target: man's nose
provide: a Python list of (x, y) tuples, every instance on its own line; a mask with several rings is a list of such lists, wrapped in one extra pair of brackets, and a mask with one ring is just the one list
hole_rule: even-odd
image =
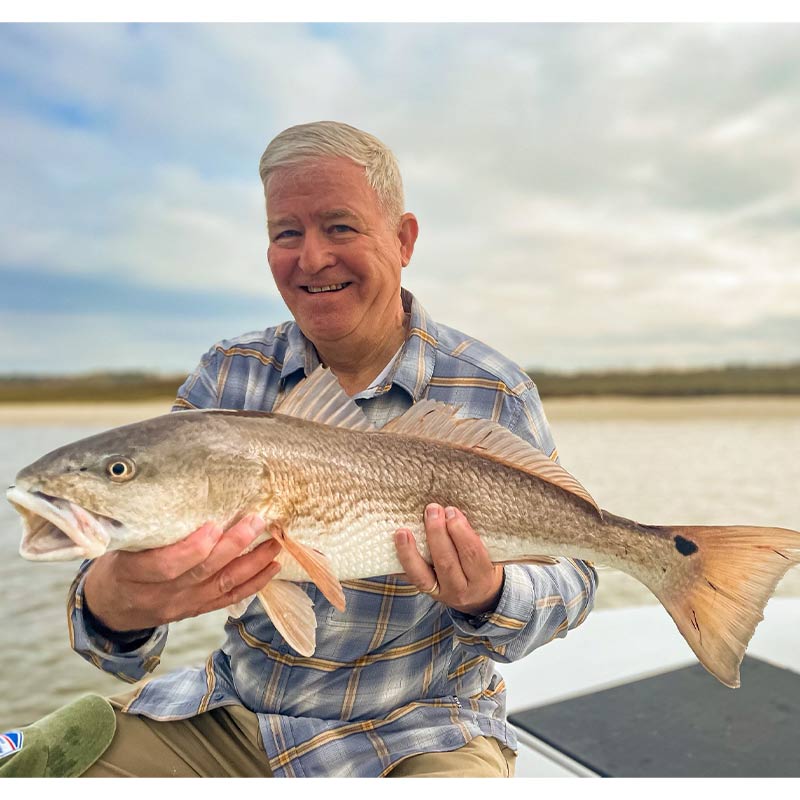
[(307, 231), (304, 236), (298, 262), (300, 269), (309, 274), (314, 274), (335, 263), (336, 259), (329, 244), (325, 238), (318, 233)]

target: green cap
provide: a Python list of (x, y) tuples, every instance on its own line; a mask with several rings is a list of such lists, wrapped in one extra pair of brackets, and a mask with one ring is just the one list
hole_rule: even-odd
[(113, 708), (107, 700), (97, 695), (86, 695), (28, 726), (3, 734), (8, 748), (15, 747), (14, 751), (0, 757), (0, 777), (77, 777), (84, 773), (103, 753), (111, 743), (116, 729), (116, 718)]

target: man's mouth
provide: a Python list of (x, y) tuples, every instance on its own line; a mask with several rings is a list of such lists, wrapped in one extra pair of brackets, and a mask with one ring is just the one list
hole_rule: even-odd
[(305, 291), (311, 294), (327, 293), (340, 291), (351, 284), (347, 282), (345, 283), (340, 283), (323, 286), (309, 286), (307, 285), (302, 287)]

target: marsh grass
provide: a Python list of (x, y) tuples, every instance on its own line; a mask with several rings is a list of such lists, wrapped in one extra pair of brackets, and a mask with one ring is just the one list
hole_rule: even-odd
[[(788, 365), (766, 366), (732, 366), (708, 369), (555, 373), (532, 369), (528, 372), (537, 385), (542, 398), (610, 396), (653, 397), (690, 397), (732, 395), (800, 395), (800, 363)], [(72, 403), (133, 402), (162, 400), (171, 401), (185, 379), (184, 375), (155, 375), (142, 372), (104, 372), (73, 376), (0, 376), (0, 403)]]
[(732, 395), (800, 395), (800, 363), (777, 366), (731, 366), (720, 368), (681, 370), (586, 372), (571, 374), (561, 374), (538, 371), (529, 371), (537, 386), (542, 397), (617, 396), (648, 397), (690, 397)]

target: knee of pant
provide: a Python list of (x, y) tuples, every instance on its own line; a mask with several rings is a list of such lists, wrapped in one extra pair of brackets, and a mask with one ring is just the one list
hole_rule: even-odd
[(105, 751), (112, 741), (116, 728), (116, 719), (113, 709), (107, 700), (97, 695), (86, 695), (30, 725), (0, 734), (0, 777), (77, 777), (87, 770)]

